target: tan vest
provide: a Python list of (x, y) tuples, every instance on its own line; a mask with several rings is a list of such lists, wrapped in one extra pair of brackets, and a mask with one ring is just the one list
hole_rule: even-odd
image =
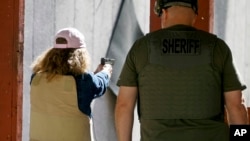
[(30, 141), (91, 141), (90, 132), (90, 122), (89, 117), (84, 114), (78, 109), (77, 96), (76, 86), (74, 78), (71, 76), (65, 76), (59, 75), (54, 78), (51, 82), (47, 82), (46, 78), (46, 74), (36, 74), (32, 81), (31, 85), (30, 96), (31, 104), (30, 127)]

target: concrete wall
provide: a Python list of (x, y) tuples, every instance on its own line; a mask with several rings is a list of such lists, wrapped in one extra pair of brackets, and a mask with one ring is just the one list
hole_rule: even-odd
[[(122, 0), (25, 0), (25, 31), (24, 54), (24, 79), (23, 112), (23, 141), (28, 141), (29, 127), (29, 84), (31, 72), (30, 67), (29, 67), (34, 58), (44, 50), (52, 46), (54, 33), (62, 27), (71, 26), (78, 28), (86, 37), (87, 45), (92, 58), (92, 70), (96, 67), (99, 62), (100, 57), (105, 56), (108, 45), (121, 1)], [(226, 41), (232, 50), (236, 66), (240, 73), (242, 78), (247, 86), (250, 86), (250, 76), (246, 72), (250, 72), (249, 63), (250, 57), (247, 55), (250, 51), (249, 45), (250, 45), (248, 38), (250, 34), (250, 17), (246, 13), (250, 12), (247, 7), (250, 2), (249, 0), (241, 0), (236, 2), (235, 0), (214, 0), (215, 6), (214, 33)], [(99, 115), (94, 120), (95, 141), (116, 141), (116, 136), (114, 131), (113, 114), (116, 96), (108, 93), (93, 103), (94, 114)], [(149, 32), (149, 0), (133, 0), (134, 4), (136, 7), (136, 15), (141, 28), (144, 33)], [(134, 141), (139, 141), (139, 127), (138, 118), (135, 116)], [(246, 97), (248, 106), (250, 106), (250, 98), (249, 89), (244, 91), (244, 96)], [(98, 108), (102, 106), (102, 110)]]

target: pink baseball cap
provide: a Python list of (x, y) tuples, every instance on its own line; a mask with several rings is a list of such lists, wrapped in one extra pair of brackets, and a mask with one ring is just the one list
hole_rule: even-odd
[[(56, 33), (54, 45), (54, 48), (62, 48), (60, 49), (69, 48), (81, 48), (86, 47), (85, 38), (83, 34), (78, 30), (76, 28), (68, 27), (69, 28), (64, 28), (60, 30)], [(55, 41), (59, 38), (62, 38), (66, 40), (66, 43), (62, 44), (60, 42), (60, 44)]]

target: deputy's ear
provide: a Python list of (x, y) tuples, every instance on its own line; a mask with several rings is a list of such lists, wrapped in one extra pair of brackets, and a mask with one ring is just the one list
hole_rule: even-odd
[(192, 23), (192, 25), (194, 25), (196, 21), (197, 17), (197, 15), (195, 13)]
[(161, 19), (162, 17), (162, 19), (166, 19), (167, 18), (168, 10), (166, 9), (162, 9)]
[(162, 13), (160, 19), (161, 17), (161, 27), (164, 28), (166, 27), (168, 16), (168, 10), (166, 9), (162, 9)]

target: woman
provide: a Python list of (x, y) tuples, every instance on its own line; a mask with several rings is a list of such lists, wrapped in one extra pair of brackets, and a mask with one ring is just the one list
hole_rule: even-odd
[(93, 99), (103, 95), (107, 88), (110, 78), (112, 70), (112, 66), (107, 64), (105, 65), (99, 65), (97, 69), (94, 73), (88, 71), (90, 59), (86, 46), (84, 37), (76, 28), (65, 28), (58, 31), (55, 37), (54, 47), (49, 49), (43, 53), (33, 62), (32, 66), (33, 74), (31, 78), (31, 89), (30, 93), (31, 99), (30, 135), (30, 141), (91, 141), (90, 132), (90, 128), (91, 110), (90, 105)]

